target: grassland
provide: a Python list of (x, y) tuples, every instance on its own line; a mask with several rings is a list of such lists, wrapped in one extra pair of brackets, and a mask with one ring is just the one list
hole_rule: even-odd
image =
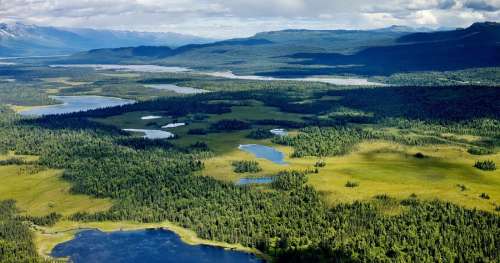
[[(500, 171), (487, 172), (479, 170), (473, 167), (475, 161), (481, 159), (491, 159), (498, 163), (500, 159), (499, 154), (482, 157), (472, 156), (461, 147), (440, 146), (411, 147), (384, 141), (369, 141), (358, 145), (357, 150), (345, 156), (322, 158), (326, 165), (318, 174), (310, 174), (309, 179), (309, 184), (316, 188), (323, 196), (325, 201), (331, 204), (348, 203), (358, 200), (369, 200), (378, 195), (383, 194), (402, 199), (414, 194), (423, 199), (439, 199), (451, 202), (471, 208), (493, 211), (500, 202)], [(319, 159), (315, 157), (297, 158), (284, 158), (288, 165), (279, 165), (263, 159), (257, 159), (264, 170), (256, 174), (238, 174), (233, 172), (231, 164), (232, 160), (251, 160), (256, 159), (253, 155), (236, 149), (239, 143), (255, 143), (257, 142), (238, 138), (237, 133), (221, 137), (218, 142), (213, 138), (211, 144), (215, 146), (224, 144), (224, 148), (233, 148), (223, 154), (218, 155), (205, 162), (205, 168), (200, 174), (214, 177), (221, 180), (236, 182), (239, 178), (253, 176), (258, 177), (269, 176), (286, 169), (296, 169), (301, 170), (312, 168)], [(290, 147), (274, 146), (267, 140), (259, 143), (277, 148), (288, 156), (293, 152)], [(344, 185), (350, 180), (359, 183), (358, 187), (351, 188)], [(490, 196), (490, 200), (480, 199), (480, 193), (486, 193)], [(427, 157), (421, 159), (413, 156), (419, 151)], [(464, 191), (460, 186), (466, 186)]]
[[(143, 111), (137, 112), (129, 112), (124, 114), (101, 119), (94, 119), (94, 121), (108, 125), (112, 125), (124, 129), (128, 128), (145, 129), (160, 129), (161, 126), (174, 122), (184, 122), (189, 124), (168, 130), (174, 133), (178, 138), (171, 141), (180, 146), (187, 146), (198, 141), (202, 141), (208, 144), (209, 147), (218, 154), (230, 153), (234, 149), (234, 145), (249, 143), (257, 143), (258, 141), (245, 138), (248, 131), (225, 133), (213, 133), (205, 135), (189, 135), (188, 130), (196, 128), (208, 128), (211, 124), (223, 119), (253, 120), (274, 119), (296, 121), (300, 121), (301, 117), (306, 115), (280, 112), (277, 108), (264, 106), (259, 102), (252, 101), (250, 106), (232, 106), (232, 112), (218, 115), (211, 114), (207, 114), (205, 120), (194, 120), (194, 115), (189, 115), (185, 117), (174, 119), (168, 116), (162, 115), (162, 112), (147, 112)], [(146, 120), (141, 120), (141, 117), (149, 115), (162, 116), (162, 119)], [(273, 126), (264, 126), (270, 129), (277, 128)]]
[[(44, 169), (35, 173), (31, 174), (28, 165), (10, 165), (6, 166), (0, 166), (0, 179), (2, 182), (0, 185), (0, 199), (13, 199), (17, 201), (17, 205), (23, 214), (38, 216), (45, 215), (51, 212), (56, 212), (65, 215), (69, 215), (81, 211), (101, 211), (109, 209), (112, 206), (110, 200), (104, 199), (97, 199), (84, 195), (75, 195), (70, 193), (70, 184), (61, 179), (62, 171), (50, 169)], [(6, 159), (5, 155), (0, 158)]]
[(43, 78), (42, 80), (46, 82), (53, 83), (61, 84), (69, 86), (75, 86), (87, 84), (90, 84), (90, 82), (80, 81), (73, 81), (71, 78), (67, 77), (59, 77), (57, 78)]
[[(277, 108), (265, 106), (260, 102), (256, 101), (247, 101), (249, 105), (243, 106), (233, 106), (231, 112), (224, 114), (214, 115), (216, 114), (206, 114), (207, 118), (202, 121), (192, 122), (195, 124), (201, 123), (203, 127), (207, 127), (211, 123), (224, 119), (252, 120), (273, 119), (296, 121), (301, 120), (301, 118), (308, 115), (281, 112)], [(150, 120), (141, 120), (140, 117), (150, 115), (157, 115), (162, 116), (162, 112), (146, 111), (136, 111), (110, 117), (103, 119), (94, 119), (97, 121), (106, 124), (114, 125), (119, 127), (128, 128), (128, 126), (133, 126), (139, 128), (146, 128), (153, 125), (163, 125), (174, 121), (181, 122), (188, 122), (192, 121), (193, 116), (189, 115), (175, 120), (168, 116), (164, 116), (160, 119)], [(192, 127), (183, 127), (186, 128), (194, 128)], [(179, 127), (178, 129), (182, 131)]]
[[(326, 200), (332, 203), (347, 202), (358, 200), (367, 199), (379, 194), (386, 194), (399, 198), (404, 198), (414, 194), (423, 199), (433, 199), (438, 198), (471, 208), (493, 211), (500, 202), (500, 171), (484, 172), (473, 167), (474, 162), (479, 159), (492, 159), (499, 163), (500, 155), (480, 157), (470, 155), (463, 148), (448, 146), (409, 147), (387, 142), (367, 142), (360, 145), (358, 150), (346, 156), (330, 158), (326, 158), (327, 166), (318, 174), (310, 177), (310, 184), (324, 194)], [(359, 187), (351, 188), (345, 187), (346, 181), (354, 181), (359, 182)], [(480, 193), (487, 193), (491, 197), (490, 201), (479, 197)], [(428, 157), (420, 159), (413, 157), (418, 151)], [(463, 191), (458, 185), (463, 185), (467, 188)]]
[(19, 112), (28, 110), (36, 108), (42, 107), (44, 106), (25, 106), (15, 105), (9, 104), (8, 106), (13, 110), (16, 112)]
[[(320, 173), (309, 175), (309, 183), (322, 193), (325, 200), (332, 205), (345, 202), (352, 202), (356, 200), (368, 200), (379, 194), (386, 194), (398, 198), (405, 198), (413, 194), (423, 199), (433, 199), (438, 198), (471, 208), (493, 211), (500, 202), (500, 171), (487, 172), (479, 170), (473, 167), (475, 160), (490, 159), (500, 163), (500, 154), (485, 156), (477, 156), (467, 153), (465, 148), (445, 145), (433, 146), (413, 147), (385, 141), (367, 141), (357, 146), (357, 149), (348, 155), (320, 159), (326, 162), (326, 167), (320, 169)], [(254, 140), (245, 138), (245, 131), (220, 134), (209, 134), (202, 138), (217, 155), (205, 161), (205, 168), (199, 175), (211, 176), (220, 180), (235, 182), (242, 177), (260, 177), (271, 176), (282, 170), (291, 169), (305, 170), (313, 167), (319, 157), (290, 158), (293, 148), (273, 145), (270, 140)], [(237, 160), (255, 160), (252, 154), (239, 150), (237, 145), (250, 143), (257, 143), (273, 147), (286, 154), (285, 160), (289, 165), (280, 165), (264, 159), (257, 159), (264, 171), (254, 174), (239, 174), (234, 172), (231, 163)], [(359, 183), (358, 187), (353, 188), (345, 187), (346, 181), (354, 181)], [(486, 200), (479, 197), (481, 193), (487, 193), (491, 198)], [(414, 157), (417, 152), (423, 153), (426, 157), (421, 159)], [(192, 142), (185, 138), (178, 140), (184, 144)], [(460, 185), (466, 186), (463, 191)]]
[[(405, 198), (413, 194), (423, 199), (440, 199), (468, 207), (491, 211), (495, 211), (495, 207), (500, 204), (500, 171), (486, 172), (473, 167), (476, 160), (490, 159), (500, 164), (500, 154), (485, 156), (478, 156), (467, 153), (468, 142), (473, 142), (482, 139), (482, 137), (447, 133), (439, 137), (445, 140), (451, 139), (450, 144), (413, 147), (386, 141), (366, 141), (357, 146), (350, 154), (336, 157), (322, 158), (326, 165), (320, 172), (309, 176), (309, 184), (315, 187), (323, 196), (325, 201), (333, 205), (340, 203), (371, 199), (376, 195), (385, 194), (398, 198)], [(96, 121), (122, 128), (158, 128), (170, 122), (189, 122), (188, 126), (170, 129), (179, 137), (171, 141), (176, 145), (187, 146), (198, 141), (204, 141), (215, 154), (212, 158), (205, 160), (205, 169), (198, 174), (205, 176), (211, 176), (222, 181), (235, 182), (244, 177), (262, 177), (271, 176), (282, 170), (291, 169), (303, 170), (313, 168), (319, 157), (290, 158), (293, 148), (275, 145), (269, 140), (257, 140), (246, 138), (248, 131), (213, 133), (205, 135), (188, 135), (187, 130), (194, 128), (206, 128), (212, 123), (222, 119), (256, 120), (263, 119), (276, 119), (298, 121), (305, 115), (282, 112), (275, 108), (264, 106), (256, 101), (248, 106), (233, 106), (231, 113), (216, 115), (207, 115), (206, 120), (190, 122), (192, 116), (177, 119), (165, 118), (146, 121), (139, 118), (148, 115), (161, 115), (161, 112), (132, 112)], [(240, 160), (255, 160), (253, 155), (238, 149), (239, 144), (261, 144), (274, 147), (285, 154), (287, 165), (280, 165), (264, 159), (258, 159), (263, 171), (253, 174), (238, 174), (233, 171), (232, 162)], [(405, 132), (398, 129), (374, 127), (385, 131), (397, 133)], [(344, 187), (349, 180), (359, 183), (358, 187)], [(414, 157), (417, 152), (423, 153), (426, 157), (421, 159)], [(407, 135), (420, 136), (425, 134), (406, 131)], [(487, 200), (480, 197), (480, 193), (486, 193), (491, 197)], [(266, 129), (277, 128), (270, 126), (259, 126)]]

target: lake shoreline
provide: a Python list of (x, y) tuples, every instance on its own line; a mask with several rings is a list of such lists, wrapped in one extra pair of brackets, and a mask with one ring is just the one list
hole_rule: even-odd
[(103, 108), (121, 106), (136, 103), (136, 100), (125, 99), (117, 97), (94, 95), (73, 95), (69, 96), (57, 95), (53, 95), (48, 97), (62, 103), (60, 103), (49, 105), (35, 106), (26, 108), (26, 107), (11, 106), (17, 113), (26, 116), (33, 116), (38, 117), (46, 115), (64, 114), (83, 111), (88, 111)]
[(56, 245), (69, 241), (75, 238), (76, 233), (87, 229), (95, 229), (106, 233), (120, 231), (129, 231), (153, 229), (161, 229), (174, 232), (180, 238), (183, 243), (193, 246), (200, 245), (210, 246), (220, 248), (226, 250), (230, 250), (252, 254), (261, 259), (269, 261), (273, 258), (255, 248), (246, 247), (240, 244), (235, 244), (203, 239), (199, 237), (194, 231), (181, 227), (170, 222), (152, 223), (141, 223), (130, 221), (123, 221), (113, 222), (109, 221), (101, 222), (86, 222), (64, 221), (57, 224), (53, 227), (36, 227), (35, 232), (35, 241), (38, 253), (44, 257), (52, 260), (61, 258), (55, 258), (51, 256), (52, 251)]

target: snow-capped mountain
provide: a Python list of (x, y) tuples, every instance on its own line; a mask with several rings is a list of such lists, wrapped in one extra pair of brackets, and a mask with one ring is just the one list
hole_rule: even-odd
[(158, 45), (176, 47), (188, 44), (199, 44), (211, 42), (213, 40), (194, 36), (175, 33), (137, 32), (131, 31), (100, 30), (80, 28), (64, 28), (29, 25), (21, 23), (0, 23), (0, 57), (21, 56), (55, 55), (72, 53), (91, 49), (102, 48), (111, 48), (146, 45)]

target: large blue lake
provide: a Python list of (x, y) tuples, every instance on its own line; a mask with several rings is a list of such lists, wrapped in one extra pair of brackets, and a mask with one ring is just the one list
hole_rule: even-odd
[(52, 256), (57, 257), (69, 257), (73, 263), (112, 263), (116, 262), (125, 263), (167, 263), (171, 262), (180, 263), (210, 262), (245, 263), (250, 263), (263, 262), (262, 260), (251, 254), (205, 245), (189, 245), (185, 243), (173, 232), (161, 229), (147, 229), (149, 230), (125, 231), (120, 231), (108, 233), (102, 232), (98, 230), (87, 230), (77, 233), (74, 239), (64, 243), (59, 244), (52, 250)]
[(245, 145), (240, 145), (239, 148), (241, 150), (254, 154), (256, 158), (263, 158), (278, 164), (285, 165), (286, 163), (284, 160), (285, 155), (281, 152), (272, 147), (256, 144), (247, 144)]
[(21, 115), (43, 116), (44, 115), (60, 114), (76, 112), (109, 107), (118, 106), (133, 103), (136, 101), (112, 97), (96, 96), (52, 96), (50, 97), (63, 103), (60, 104), (38, 107), (23, 111), (20, 112)]

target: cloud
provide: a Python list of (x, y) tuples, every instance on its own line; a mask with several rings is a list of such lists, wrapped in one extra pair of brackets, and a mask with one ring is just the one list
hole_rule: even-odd
[(454, 7), (455, 5), (456, 7), (457, 2), (454, 0), (442, 0), (444, 1), (440, 1), (439, 5), (438, 3), (438, 8), (441, 9), (449, 9)]
[(438, 20), (436, 16), (436, 14), (431, 11), (427, 10), (422, 10), (415, 13), (415, 17), (414, 19), (417, 24), (422, 25), (436, 25), (438, 24)]
[(17, 21), (36, 24), (72, 27), (85, 27), (153, 31), (171, 31), (220, 38), (247, 36), (260, 31), (290, 28), (325, 29), (346, 28), (350, 29), (355, 28), (363, 29), (388, 26), (395, 24), (411, 26), (431, 26), (462, 27), (476, 21), (491, 20), (496, 21), (500, 20), (500, 0), (348, 0), (208, 0), (4, 0), (0, 0), (0, 20)]
[(496, 0), (489, 0), (491, 1), (483, 0), (469, 0), (471, 1), (467, 1), (464, 3), (464, 7), (469, 8), (475, 10), (483, 11), (492, 12), (500, 10), (500, 1)]

